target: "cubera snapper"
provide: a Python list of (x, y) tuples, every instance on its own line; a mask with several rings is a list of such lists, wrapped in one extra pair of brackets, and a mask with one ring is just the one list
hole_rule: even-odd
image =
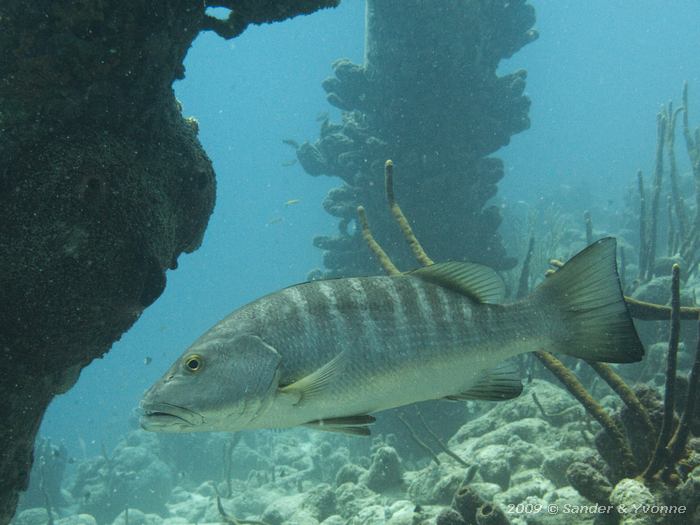
[(482, 265), (456, 262), (441, 263), (399, 275), (325, 280), (299, 284), (261, 298), (233, 312), (200, 337), (146, 393), (141, 403), (143, 429), (163, 432), (232, 431), (305, 425), (328, 431), (368, 434), (373, 412), (431, 399), (510, 399), (520, 394), (522, 386), (514, 367), (498, 366), (509, 358), (530, 351), (545, 350), (596, 361), (623, 363), (641, 360), (644, 351), (624, 302), (616, 267), (616, 241), (607, 237), (584, 249), (521, 301), (503, 305), (504, 284), (496, 272)]

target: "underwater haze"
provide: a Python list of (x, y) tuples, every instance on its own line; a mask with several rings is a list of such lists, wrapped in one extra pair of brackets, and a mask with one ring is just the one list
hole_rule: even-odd
[[(700, 417), (687, 392), (698, 338), (690, 311), (680, 325), (676, 414), (688, 420), (683, 450), (650, 471), (663, 421), (670, 314), (629, 309), (647, 354), (640, 363), (610, 365), (643, 406), (631, 409), (608, 385), (602, 373), (569, 356), (549, 366), (530, 356), (514, 361), (525, 390), (519, 397), (503, 401), (437, 401), (391, 414), (378, 411), (370, 439), (308, 429), (247, 431), (234, 434), (155, 434), (139, 429), (139, 404), (144, 394), (199, 336), (233, 311), (262, 296), (309, 279), (382, 269), (362, 242), (355, 219), (339, 234), (343, 214), (330, 215), (323, 206), (328, 191), (366, 181), (373, 172), (382, 187), (382, 164), (362, 164), (368, 175), (341, 174), (320, 129), (333, 123), (344, 138), (375, 123), (384, 133), (394, 122), (350, 117), (327, 101), (322, 81), (335, 73), (331, 65), (341, 57), (361, 66), (365, 59), (365, 2), (345, 0), (338, 7), (272, 25), (252, 26), (231, 41), (203, 32), (186, 55), (186, 77), (173, 85), (184, 116), (198, 119), (200, 140), (217, 172), (217, 202), (200, 250), (180, 257), (178, 270), (168, 272), (165, 292), (106, 355), (83, 370), (75, 388), (53, 400), (39, 431), (40, 456), (62, 456), (51, 505), (57, 517), (79, 523), (77, 515), (92, 515), (96, 523), (207, 523), (238, 519), (271, 524), (428, 523), (591, 523), (604, 515), (619, 522), (643, 515), (646, 523), (692, 523), (700, 518)], [(673, 263), (681, 265), (680, 298), (684, 307), (695, 308), (700, 285), (700, 135), (692, 133), (700, 124), (700, 6), (697, 2), (532, 0), (539, 38), (497, 61), (498, 76), (527, 70), (524, 94), (507, 91), (504, 99), (530, 98), (529, 126), (494, 129), (509, 144), (464, 155), (476, 164), (489, 157), (502, 159), (504, 174), (493, 196), (484, 188), (479, 208), (495, 207), (503, 221), (487, 236), (488, 213), (466, 217), (456, 240), (439, 238), (446, 230), (419, 225), (421, 214), (436, 216), (453, 202), (419, 181), (424, 203), (398, 182), (413, 157), (400, 148), (414, 135), (402, 135), (386, 148), (394, 157), (397, 197), (429, 255), (452, 254), (459, 243), (472, 243), (462, 257), (493, 267), (488, 256), (504, 248), (499, 271), (510, 301), (541, 284), (550, 259), (568, 260), (593, 241), (615, 236), (623, 294), (648, 303), (670, 305)], [(389, 215), (379, 217), (384, 196), (367, 189), (368, 219), (380, 242), (403, 271), (414, 268)], [(15, 518), (16, 524), (46, 523), (45, 502), (35, 466), (29, 490)], [(588, 412), (558, 378), (557, 365), (573, 370), (604, 417)], [(654, 172), (658, 144), (657, 113), (668, 125), (675, 121), (675, 171), (671, 173), (669, 135), (661, 138), (663, 170)], [(309, 147), (325, 154), (325, 175), (309, 176)], [(686, 81), (690, 144), (683, 135), (683, 87)], [(494, 41), (516, 25), (496, 24)], [(646, 199), (640, 201), (637, 171), (642, 170)], [(431, 151), (423, 155), (426, 174), (433, 171)], [(451, 99), (438, 98), (434, 106), (450, 109)], [(365, 204), (348, 198), (337, 207)], [(311, 241), (325, 235), (322, 250)], [(350, 245), (367, 251), (348, 255)], [(529, 237), (536, 243), (527, 258)], [(479, 4), (510, 4), (480, 0)]]

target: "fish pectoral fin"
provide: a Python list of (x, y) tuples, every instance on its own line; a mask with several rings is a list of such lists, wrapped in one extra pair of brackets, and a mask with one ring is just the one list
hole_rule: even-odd
[(369, 425), (375, 422), (377, 419), (369, 415), (354, 416), (322, 419), (308, 422), (303, 425), (320, 431), (335, 432), (355, 435), (368, 436), (371, 434)]
[(298, 404), (305, 400), (317, 396), (325, 390), (328, 386), (342, 371), (345, 365), (345, 353), (341, 352), (330, 361), (318, 369), (296, 381), (288, 385), (279, 388), (278, 393), (285, 395), (295, 395), (299, 399), (293, 404)]
[(452, 400), (483, 400), (498, 401), (510, 399), (517, 397), (521, 394), (523, 387), (516, 367), (511, 363), (506, 363), (486, 372), (484, 376), (474, 385), (466, 391), (462, 392), (458, 394), (444, 397), (445, 399)]
[(505, 285), (502, 279), (493, 269), (476, 263), (458, 262), (452, 262), (438, 263), (409, 272), (409, 275), (451, 290), (466, 296), (478, 303), (486, 303), (497, 304), (502, 302), (505, 296)]

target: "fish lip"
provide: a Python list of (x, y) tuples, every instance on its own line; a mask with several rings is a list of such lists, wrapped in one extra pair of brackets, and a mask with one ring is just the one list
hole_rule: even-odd
[(192, 427), (198, 426), (204, 423), (204, 416), (184, 407), (168, 403), (147, 403), (141, 402), (140, 407), (143, 413), (140, 418), (140, 424), (145, 429), (155, 429), (165, 427), (177, 426)]

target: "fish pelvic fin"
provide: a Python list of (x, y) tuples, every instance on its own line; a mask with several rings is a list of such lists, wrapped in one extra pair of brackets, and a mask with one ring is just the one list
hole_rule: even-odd
[(438, 263), (411, 271), (407, 274), (425, 281), (454, 291), (468, 297), (475, 302), (497, 304), (502, 302), (505, 296), (505, 286), (503, 281), (496, 271), (486, 266), (475, 263), (463, 262)]
[(320, 394), (341, 374), (345, 364), (345, 353), (341, 352), (327, 363), (309, 374), (294, 382), (278, 389), (279, 394), (296, 396), (295, 406), (305, 400), (318, 396)]
[(354, 416), (322, 419), (308, 422), (303, 425), (316, 430), (330, 432), (343, 433), (351, 435), (367, 436), (372, 435), (369, 426), (375, 422), (375, 417), (368, 415)]
[(643, 358), (644, 350), (625, 302), (617, 269), (616, 256), (616, 239), (609, 237), (595, 242), (577, 254), (558, 270), (545, 279), (529, 298), (536, 307), (556, 309), (555, 319), (561, 321), (561, 326), (555, 327), (552, 347), (546, 349), (587, 360), (617, 363), (637, 362)]
[(485, 372), (478, 382), (467, 390), (458, 394), (447, 396), (444, 399), (451, 400), (477, 400), (500, 401), (516, 398), (520, 395), (523, 389), (518, 370), (514, 363), (507, 361), (492, 369)]

